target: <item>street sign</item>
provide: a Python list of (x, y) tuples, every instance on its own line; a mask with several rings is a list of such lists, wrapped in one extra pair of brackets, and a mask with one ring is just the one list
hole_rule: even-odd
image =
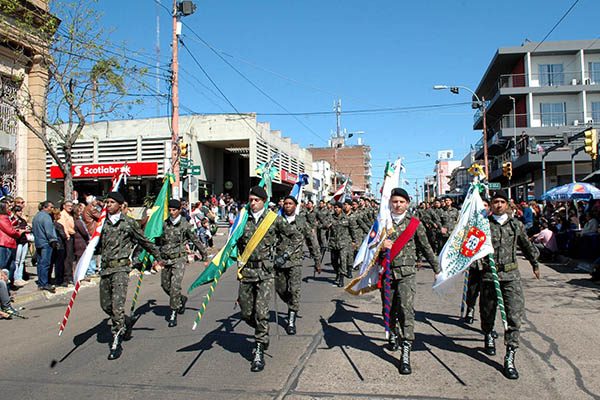
[(187, 158), (182, 158), (184, 157), (180, 158), (180, 166), (184, 168), (190, 168), (192, 165), (192, 160), (191, 160)]
[(191, 166), (191, 175), (200, 175), (201, 173), (201, 167), (199, 166)]
[(488, 186), (490, 190), (491, 189), (497, 190), (501, 188), (501, 187), (500, 183), (496, 182), (489, 182)]

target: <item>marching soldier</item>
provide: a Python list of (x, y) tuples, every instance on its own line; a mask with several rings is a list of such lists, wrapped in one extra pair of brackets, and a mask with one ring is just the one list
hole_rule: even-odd
[(253, 351), (254, 357), (250, 367), (252, 372), (262, 371), (265, 365), (264, 358), (264, 352), (269, 346), (269, 304), (273, 287), (274, 273), (273, 260), (277, 243), (283, 240), (292, 240), (295, 231), (284, 220), (281, 216), (276, 216), (269, 226), (268, 212), (265, 208), (265, 203), (268, 197), (265, 189), (259, 186), (255, 186), (250, 189), (249, 202), (250, 213), (242, 235), (237, 242), (239, 254), (243, 254), (256, 232), (268, 227), (258, 243), (248, 256), (248, 261), (238, 273), (239, 284), (238, 301), (240, 307), (242, 320), (255, 329), (255, 347)]
[(353, 222), (341, 208), (345, 207), (349, 208), (349, 205), (342, 206), (342, 202), (336, 202), (333, 207), (334, 209), (334, 215), (331, 221), (329, 244), (331, 256), (331, 262), (336, 274), (336, 280), (338, 287), (344, 287), (344, 276), (351, 277), (353, 247), (356, 243), (355, 241), (356, 229)]
[(278, 257), (274, 260), (275, 274), (275, 288), (280, 297), (288, 306), (288, 323), (285, 331), (290, 335), (296, 334), (296, 317), (299, 310), (299, 305), (301, 290), (303, 247), (304, 240), (311, 242), (310, 251), (315, 264), (315, 268), (319, 273), (321, 272), (320, 259), (320, 252), (315, 233), (305, 214), (295, 214), (297, 204), (297, 200), (292, 196), (287, 196), (284, 200), (284, 211), (283, 215), (284, 219), (292, 228), (294, 232), (292, 239), (288, 241), (280, 241), (277, 250)]
[[(305, 207), (301, 210), (299, 214), (303, 214), (312, 230), (316, 237), (316, 231), (318, 223), (316, 213), (314, 209), (314, 204), (312, 200), (308, 200), (305, 205)], [(311, 240), (306, 239), (306, 243), (309, 250), (312, 255), (313, 251), (313, 244)], [(284, 199), (284, 206), (285, 204), (285, 197)], [(282, 211), (282, 215), (283, 213), (285, 211)]]
[(441, 236), (440, 251), (444, 246), (452, 232), (458, 221), (459, 213), (457, 209), (452, 206), (452, 199), (449, 197), (442, 199), (443, 206), (441, 216), (441, 226), (440, 230)]
[(325, 204), (324, 200), (320, 200), (318, 209), (316, 210), (317, 226), (317, 233), (318, 243), (323, 254), (327, 245), (327, 235), (330, 223), (331, 214)]
[[(352, 199), (352, 206), (353, 214), (355, 214), (356, 222), (357, 226), (359, 229), (359, 234), (360, 234), (359, 238), (366, 236), (369, 232), (371, 228), (371, 224), (366, 223), (365, 219), (366, 213), (364, 207), (364, 200)], [(361, 208), (360, 204), (362, 202), (363, 206)]]
[(163, 222), (163, 232), (158, 241), (160, 248), (161, 257), (164, 261), (165, 266), (161, 272), (161, 286), (165, 293), (169, 295), (171, 312), (168, 322), (168, 327), (173, 327), (177, 325), (177, 314), (184, 314), (187, 300), (187, 296), (181, 294), (181, 284), (184, 276), (187, 251), (186, 246), (189, 242), (193, 242), (202, 256), (202, 260), (206, 260), (208, 256), (205, 247), (200, 241), (193, 227), (181, 214), (182, 209), (180, 200), (175, 199), (171, 199), (168, 203), (169, 218)]
[(442, 209), (440, 200), (436, 198), (433, 202), (433, 206), (428, 209), (428, 214), (430, 218), (431, 222), (431, 229), (428, 233), (429, 240), (434, 251), (437, 255), (441, 251), (440, 240), (439, 238), (440, 234), (440, 229), (442, 225), (441, 218)]
[[(524, 226), (520, 221), (508, 214), (508, 197), (504, 191), (500, 190), (494, 193), (491, 199), (491, 208), (492, 214), (489, 218), (492, 242), (494, 250), (493, 256), (498, 273), (498, 277), (507, 319), (508, 328), (505, 332), (504, 340), (506, 347), (506, 353), (504, 361), (504, 375), (509, 379), (518, 379), (519, 375), (515, 363), (515, 356), (519, 343), (519, 335), (521, 320), (524, 310), (524, 298), (516, 253), (518, 245), (531, 264), (536, 278), (540, 279), (539, 263), (536, 259), (536, 252), (526, 233)], [(488, 355), (496, 355), (495, 343), (492, 333), (497, 304), (497, 296), (489, 263), (489, 258), (485, 257), (483, 263), (480, 309), (482, 330), (484, 334), (485, 350)]]
[[(393, 222), (393, 233), (382, 244), (383, 249), (390, 250), (391, 286), (390, 333), (389, 344), (392, 351), (398, 350), (398, 340), (402, 338), (402, 351), (400, 367), (400, 373), (404, 375), (412, 372), (410, 362), (410, 353), (414, 339), (414, 297), (416, 290), (416, 273), (417, 251), (421, 252), (432, 266), (435, 280), (440, 270), (439, 263), (428, 242), (424, 226), (406, 210), (411, 202), (408, 193), (403, 188), (396, 188), (391, 191), (390, 205)], [(382, 289), (382, 301), (384, 298), (384, 293)]]
[(110, 192), (106, 199), (107, 215), (103, 229), (99, 247), (102, 259), (102, 268), (100, 272), (100, 304), (104, 312), (110, 316), (112, 324), (113, 339), (107, 359), (112, 360), (119, 358), (122, 353), (121, 339), (129, 339), (131, 331), (131, 322), (126, 323), (124, 304), (126, 299), (131, 267), (129, 258), (136, 243), (150, 253), (155, 259), (155, 265), (162, 262), (158, 249), (142, 232), (138, 224), (135, 220), (121, 212), (121, 206), (124, 202), (123, 196), (117, 192)]

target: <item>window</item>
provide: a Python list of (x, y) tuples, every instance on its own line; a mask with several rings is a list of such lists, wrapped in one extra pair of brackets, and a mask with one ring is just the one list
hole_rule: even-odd
[(540, 86), (557, 86), (564, 84), (563, 64), (541, 64), (538, 66), (539, 78)]
[(594, 123), (599, 123), (600, 121), (600, 102), (592, 102), (592, 118)]
[(540, 103), (541, 125), (546, 127), (549, 126), (562, 126), (566, 125), (566, 103)]
[(588, 62), (588, 69), (589, 77), (591, 81), (591, 85), (592, 84), (600, 83), (600, 62)]

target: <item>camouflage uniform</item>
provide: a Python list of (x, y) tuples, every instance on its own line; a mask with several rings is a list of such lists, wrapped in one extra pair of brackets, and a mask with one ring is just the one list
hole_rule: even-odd
[(440, 250), (442, 249), (452, 232), (458, 221), (459, 213), (457, 209), (452, 207), (446, 209), (442, 209), (442, 212), (440, 213), (441, 225), (440, 227), (446, 228), (447, 233), (443, 234), (440, 230)]
[[(303, 209), (298, 215), (302, 214), (304, 219), (306, 220), (309, 225), (311, 230), (312, 230), (316, 238), (316, 232), (318, 224), (315, 210), (314, 208), (310, 211), (306, 210), (308, 209)], [(312, 255), (313, 251), (314, 245), (312, 241), (307, 238), (305, 240), (308, 248)]]
[(327, 239), (328, 225), (330, 224), (331, 216), (329, 211), (325, 205), (323, 208), (318, 208), (315, 212), (316, 217), (317, 221), (317, 233), (318, 243), (322, 251), (324, 251), (324, 248), (327, 247)]
[(192, 225), (181, 214), (176, 224), (172, 223), (171, 218), (166, 219), (163, 223), (163, 232), (157, 243), (161, 246), (160, 251), (161, 257), (164, 261), (165, 265), (161, 272), (161, 286), (165, 293), (169, 295), (170, 299), (170, 308), (175, 311), (181, 307), (181, 284), (185, 273), (186, 251), (186, 244), (191, 241), (195, 244), (202, 256), (203, 260), (207, 259), (207, 254), (205, 246), (201, 243)]
[[(540, 268), (536, 258), (537, 253), (529, 239), (522, 223), (516, 219), (509, 216), (508, 220), (503, 224), (498, 223), (494, 217), (489, 216), (493, 250), (493, 254), (504, 303), (508, 326), (504, 340), (506, 345), (518, 347), (521, 321), (524, 310), (524, 299), (516, 253), (518, 245), (532, 265), (534, 272)], [(488, 334), (492, 331), (497, 304), (497, 297), (489, 264), (489, 260), (486, 256), (483, 261), (480, 308), (481, 324), (484, 334)]]
[[(439, 273), (440, 269), (438, 261), (429, 244), (424, 226), (420, 223), (413, 236), (391, 262), (391, 291), (390, 328), (396, 336), (410, 342), (414, 341), (414, 296), (416, 292), (416, 275), (417, 249), (421, 252), (432, 266), (434, 273)], [(394, 231), (388, 236), (393, 243), (409, 225), (412, 216), (408, 211), (400, 223), (394, 222), (393, 227)], [(384, 301), (384, 293), (382, 287), (382, 305)]]
[(369, 212), (366, 208), (361, 208), (357, 210), (357, 224), (361, 231), (361, 235), (363, 238), (370, 232), (372, 224), (371, 220), (371, 216)]
[(466, 302), (467, 307), (474, 309), (477, 299), (480, 293), (481, 288), (482, 262), (481, 260), (477, 260), (473, 262), (469, 268), (469, 274), (467, 287)]
[(336, 274), (347, 275), (352, 268), (353, 260), (353, 248), (352, 243), (357, 241), (357, 228), (354, 220), (343, 212), (339, 216), (335, 215), (331, 219), (332, 224), (330, 231), (329, 245), (331, 254), (331, 262)]
[(158, 260), (161, 260), (158, 249), (142, 232), (137, 222), (133, 219), (121, 213), (119, 220), (113, 225), (108, 215), (105, 221), (99, 246), (102, 262), (100, 274), (101, 278), (99, 288), (101, 309), (111, 317), (113, 334), (121, 333), (125, 326), (125, 316), (124, 305), (126, 298), (129, 279), (129, 273), (131, 269), (130, 256), (136, 243), (147, 251)]
[(441, 226), (441, 219), (440, 214), (441, 208), (430, 207), (426, 212), (426, 214), (431, 224), (427, 231), (427, 235), (432, 248), (435, 254), (439, 254), (441, 248), (439, 239), (439, 235)]
[(294, 221), (289, 222), (285, 216), (283, 218), (294, 230), (293, 238), (288, 241), (280, 241), (277, 247), (277, 253), (279, 257), (285, 253), (290, 257), (285, 264), (275, 267), (275, 288), (280, 297), (288, 306), (291, 311), (298, 311), (301, 291), (302, 266), (303, 252), (303, 244), (305, 240), (311, 242), (310, 251), (315, 265), (319, 265), (320, 261), (320, 251), (316, 236), (312, 227), (305, 216), (301, 214), (295, 216)]
[[(238, 296), (242, 319), (249, 325), (255, 329), (255, 342), (264, 344), (266, 348), (269, 343), (269, 304), (273, 287), (273, 260), (277, 243), (283, 240), (292, 240), (295, 231), (284, 220), (281, 216), (277, 216), (260, 242), (251, 254), (241, 273)], [(251, 211), (242, 235), (237, 242), (239, 254), (243, 254), (245, 248), (254, 233), (267, 214), (266, 209), (256, 221)]]

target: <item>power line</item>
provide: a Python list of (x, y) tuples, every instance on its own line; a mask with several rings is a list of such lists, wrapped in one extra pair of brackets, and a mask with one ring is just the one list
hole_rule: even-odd
[[(461, 102), (457, 103), (438, 104), (428, 105), (411, 106), (401, 107), (379, 108), (341, 111), (341, 114), (346, 115), (357, 114), (374, 113), (397, 112), (407, 112), (423, 110), (435, 109), (452, 107), (463, 106), (467, 104), (471, 104), (471, 102)], [(336, 111), (318, 111), (314, 112), (278, 113), (257, 113), (257, 115), (266, 116), (285, 116), (289, 115), (296, 116), (307, 116), (330, 115), (336, 114)]]
[(552, 28), (541, 41), (537, 45), (531, 53), (534, 53), (539, 47), (549, 36), (570, 12), (575, 6), (579, 1), (580, 0), (576, 0)]

